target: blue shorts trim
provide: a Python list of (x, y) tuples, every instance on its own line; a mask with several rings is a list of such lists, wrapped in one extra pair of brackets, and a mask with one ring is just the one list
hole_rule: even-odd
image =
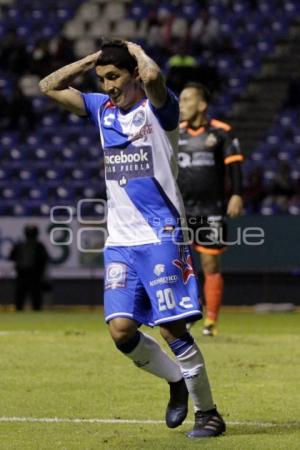
[[(139, 323), (140, 324), (144, 323), (144, 321), (142, 318), (138, 318), (138, 317), (131, 314), (121, 312), (119, 313), (112, 314), (108, 316), (105, 316), (105, 322), (107, 323), (116, 318), (128, 318), (133, 320)], [(146, 326), (147, 325), (154, 328), (155, 324), (151, 322), (147, 322)]]
[(155, 321), (155, 325), (158, 325), (162, 323), (166, 323), (185, 318), (191, 318), (192, 315), (193, 319), (194, 320), (198, 320), (202, 318), (202, 314), (199, 310), (195, 310), (187, 313), (183, 313), (175, 316), (173, 316), (170, 318), (159, 319)]
[(130, 318), (134, 319), (133, 314), (128, 313), (124, 312), (120, 312), (112, 314), (111, 314), (105, 317), (105, 321), (108, 322), (113, 319), (119, 317)]

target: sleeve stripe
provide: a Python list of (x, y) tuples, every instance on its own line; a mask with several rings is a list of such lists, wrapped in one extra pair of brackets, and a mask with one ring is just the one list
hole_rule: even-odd
[(149, 104), (150, 108), (158, 120), (162, 128), (166, 131), (172, 131), (176, 129), (179, 125), (179, 115), (180, 115), (178, 98), (176, 96), (171, 90), (167, 88), (167, 95), (165, 103), (162, 107), (156, 108), (149, 100)]
[(227, 247), (219, 248), (218, 249), (208, 248), (200, 245), (194, 244), (193, 243), (193, 247), (197, 252), (210, 255), (219, 255), (223, 253), (227, 250)]
[(196, 130), (194, 130), (190, 128), (188, 128), (188, 134), (189, 134), (194, 137), (201, 135), (203, 132), (204, 134), (205, 128), (203, 126), (201, 127)]
[(221, 128), (225, 130), (225, 131), (229, 131), (233, 128), (230, 125), (224, 122), (214, 119), (211, 120), (211, 125), (217, 128)]
[(244, 160), (244, 157), (241, 155), (231, 155), (233, 156), (229, 156), (224, 159), (224, 163), (226, 164), (230, 164), (236, 162), (240, 162)]

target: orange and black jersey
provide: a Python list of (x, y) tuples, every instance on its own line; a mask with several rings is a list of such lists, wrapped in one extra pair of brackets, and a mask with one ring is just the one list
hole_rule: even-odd
[(241, 153), (238, 139), (232, 133), (230, 125), (212, 118), (206, 125), (195, 130), (188, 127), (187, 122), (182, 122), (180, 126), (180, 131), (178, 157), (179, 171), (177, 181), (183, 197), (187, 215), (192, 216), (224, 215), (226, 210), (225, 206), (225, 166), (242, 162), (243, 158)]

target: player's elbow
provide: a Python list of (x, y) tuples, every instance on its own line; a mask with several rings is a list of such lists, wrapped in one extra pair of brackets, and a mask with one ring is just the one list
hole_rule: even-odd
[(39, 83), (39, 88), (42, 94), (46, 95), (47, 90), (44, 83), (43, 84), (43, 80), (42, 79)]
[(45, 79), (41, 79), (43, 80), (40, 80), (39, 84), (39, 88), (42, 94), (47, 95), (49, 95), (50, 90), (48, 85), (49, 84), (45, 82)]

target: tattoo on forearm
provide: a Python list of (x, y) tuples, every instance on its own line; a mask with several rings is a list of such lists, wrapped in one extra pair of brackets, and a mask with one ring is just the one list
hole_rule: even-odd
[(150, 58), (146, 55), (143, 55), (139, 58), (137, 58), (138, 62), (138, 68), (140, 77), (144, 84), (144, 87), (147, 97), (151, 99), (152, 102), (157, 102), (161, 103), (165, 100), (166, 94), (166, 89), (164, 77), (156, 63)]
[(71, 80), (84, 71), (85, 65), (83, 60), (80, 60), (63, 67), (52, 73), (40, 81), (39, 85), (42, 92), (46, 92), (53, 89), (63, 89)]
[(150, 58), (146, 55), (140, 56), (142, 57), (137, 58), (138, 64), (139, 73), (142, 80), (142, 81), (146, 82), (149, 80), (151, 80), (154, 74), (156, 75), (161, 72), (160, 71), (160, 70), (156, 63)]

